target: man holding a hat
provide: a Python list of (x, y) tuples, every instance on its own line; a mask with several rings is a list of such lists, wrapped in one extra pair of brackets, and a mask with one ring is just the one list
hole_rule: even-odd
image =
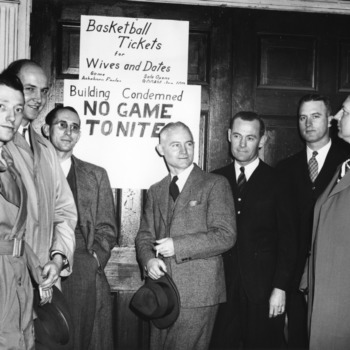
[(151, 321), (151, 349), (183, 350), (190, 349), (202, 350), (208, 348), (219, 303), (224, 302), (226, 298), (223, 264), (221, 254), (233, 246), (236, 239), (236, 226), (232, 194), (227, 180), (220, 176), (203, 172), (193, 161), (194, 153), (194, 143), (191, 131), (184, 123), (168, 123), (160, 132), (160, 141), (156, 149), (165, 160), (170, 173), (167, 177), (152, 186), (148, 191), (147, 200), (139, 231), (136, 238), (137, 256), (143, 271), (147, 277), (145, 285), (136, 293), (131, 303), (133, 308)]

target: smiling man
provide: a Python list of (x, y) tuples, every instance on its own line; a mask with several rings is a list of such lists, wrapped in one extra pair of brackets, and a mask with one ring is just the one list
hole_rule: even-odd
[(348, 145), (340, 140), (331, 140), (330, 135), (331, 108), (329, 99), (325, 96), (314, 94), (304, 96), (299, 100), (298, 111), (298, 119), (300, 134), (305, 143), (305, 148), (292, 156), (280, 162), (277, 166), (283, 180), (283, 186), (287, 194), (285, 203), (290, 203), (293, 215), (293, 220), (297, 237), (297, 261), (290, 293), (287, 296), (288, 334), (288, 344), (290, 348), (308, 349), (307, 322), (307, 307), (303, 293), (299, 290), (299, 286), (305, 264), (311, 248), (311, 241), (314, 205), (317, 199), (329, 184), (338, 165), (348, 157), (349, 149)]
[[(48, 78), (40, 66), (31, 60), (23, 59), (12, 62), (4, 72), (8, 74), (16, 75), (23, 84), (25, 101), (22, 125), (12, 141), (5, 146), (14, 159), (15, 164), (21, 175), (27, 191), (29, 199), (27, 205), (28, 217), (26, 229), (26, 240), (40, 259), (45, 281), (42, 285), (44, 294), (49, 297), (51, 293), (51, 288), (57, 281), (59, 287), (59, 277), (69, 275), (72, 270), (74, 247), (75, 249), (74, 231), (77, 215), (73, 197), (59, 164), (55, 151), (52, 146), (43, 136), (36, 133), (32, 125), (33, 121), (37, 118), (46, 104), (48, 91)], [(28, 127), (26, 133), (22, 130), (24, 126)], [(22, 137), (22, 132), (27, 135)]]
[(73, 107), (56, 107), (46, 117), (43, 130), (56, 150), (61, 166), (71, 188), (78, 211), (78, 223), (75, 230), (76, 246), (74, 258), (74, 271), (70, 277), (62, 280), (62, 291), (66, 298), (73, 319), (74, 329), (74, 350), (80, 350), (91, 349), (108, 350), (113, 348), (112, 321), (112, 305), (110, 295), (110, 288), (104, 273), (104, 269), (111, 255), (111, 250), (116, 243), (117, 233), (117, 228), (113, 197), (107, 173), (104, 169), (76, 158), (73, 154), (73, 150), (80, 138), (80, 117)]
[(33, 308), (33, 288), (29, 271), (36, 282), (40, 284), (38, 269), (39, 261), (25, 242), (27, 210), (27, 196), (21, 176), (15, 166), (12, 158), (3, 147), (14, 137), (17, 127), (22, 121), (24, 105), (23, 87), (20, 81), (14, 76), (7, 76), (1, 73), (0, 78), (0, 349), (34, 349)]
[(227, 166), (214, 172), (226, 177), (230, 183), (235, 203), (236, 212), (231, 213), (232, 217), (236, 213), (237, 221), (237, 245), (224, 256), (225, 271), (228, 293), (228, 302), (220, 307), (212, 343), (212, 349), (241, 349), (241, 343), (244, 349), (269, 349), (282, 348), (284, 342), (283, 338), (284, 316), (286, 301), (286, 292), (289, 286), (295, 260), (295, 247), (294, 238), (290, 230), (291, 223), (287, 221), (281, 223), (279, 216), (282, 209), (277, 184), (277, 178), (275, 170), (259, 159), (259, 149), (266, 143), (265, 126), (263, 121), (256, 112), (242, 111), (232, 117), (228, 133), (228, 137), (234, 162)]
[(213, 326), (219, 303), (225, 302), (226, 298), (223, 265), (221, 254), (233, 246), (236, 239), (236, 231), (233, 200), (227, 181), (223, 177), (206, 173), (193, 163), (194, 151), (194, 143), (191, 131), (184, 123), (168, 123), (160, 132), (157, 151), (165, 160), (169, 170), (169, 175), (149, 189), (140, 228), (136, 238), (137, 257), (144, 273), (154, 280), (159, 279), (166, 272), (171, 276), (179, 291), (181, 308), (178, 319), (167, 329), (158, 329), (151, 323), (151, 350), (165, 349), (170, 350), (204, 350), (208, 348)]

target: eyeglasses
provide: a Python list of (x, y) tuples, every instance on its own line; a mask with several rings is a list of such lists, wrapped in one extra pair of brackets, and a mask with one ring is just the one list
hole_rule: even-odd
[(54, 125), (58, 125), (58, 127), (60, 130), (64, 130), (67, 131), (69, 127), (69, 131), (76, 134), (80, 132), (80, 127), (79, 125), (74, 123), (70, 125), (65, 121), (59, 121), (55, 123), (52, 124)]

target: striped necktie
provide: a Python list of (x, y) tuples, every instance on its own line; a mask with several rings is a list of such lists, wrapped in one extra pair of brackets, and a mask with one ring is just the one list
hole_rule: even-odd
[(318, 175), (318, 163), (316, 159), (316, 157), (318, 154), (317, 150), (312, 153), (312, 156), (309, 161), (308, 165), (309, 171), (310, 179), (313, 183), (315, 181)]
[(240, 167), (240, 171), (241, 171), (237, 180), (237, 184), (240, 195), (243, 191), (246, 183), (245, 169), (244, 167)]

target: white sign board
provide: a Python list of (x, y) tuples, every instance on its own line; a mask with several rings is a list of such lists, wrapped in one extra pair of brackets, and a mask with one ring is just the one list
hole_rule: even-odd
[(168, 173), (163, 158), (158, 155), (155, 149), (158, 142), (158, 135), (162, 127), (170, 122), (181, 121), (188, 125), (192, 132), (196, 145), (195, 162), (198, 162), (198, 153), (201, 95), (201, 86), (177, 85), (162, 86), (146, 84), (117, 84), (109, 82), (96, 82), (72, 80), (64, 80), (64, 105), (75, 107), (81, 119), (82, 133), (80, 140), (75, 148), (74, 153), (78, 158), (104, 167), (107, 171), (113, 188), (132, 188), (147, 189), (152, 184), (162, 179)]
[(81, 16), (79, 78), (83, 80), (143, 83), (160, 85), (171, 84), (187, 84), (188, 49), (189, 31), (189, 22), (185, 21), (162, 20), (135, 18), (92, 16)]

